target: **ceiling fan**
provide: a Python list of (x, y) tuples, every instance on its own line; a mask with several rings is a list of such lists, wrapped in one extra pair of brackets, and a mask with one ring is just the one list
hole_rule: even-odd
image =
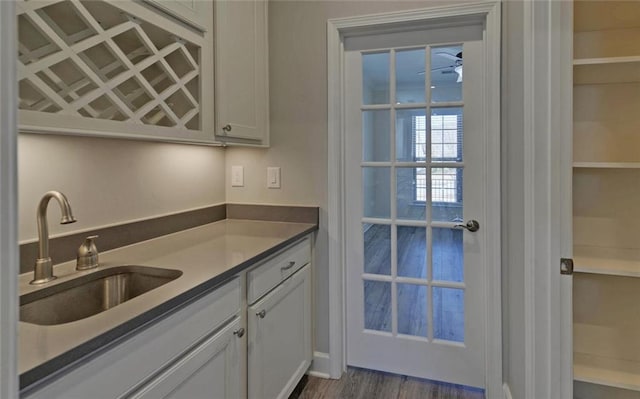
[(454, 55), (443, 51), (434, 53), (434, 56), (438, 56), (454, 62), (450, 65), (431, 69), (433, 73), (435, 71), (440, 71), (445, 74), (454, 72), (458, 74), (456, 82), (458, 83), (462, 82), (463, 70), (463, 53), (459, 52)]
[[(432, 72), (439, 71), (443, 74), (450, 74), (456, 72), (458, 75), (456, 83), (462, 82), (463, 64), (463, 53), (459, 52), (454, 55), (444, 51), (434, 53), (434, 56), (439, 56), (453, 62), (449, 65), (433, 68), (431, 70)], [(418, 74), (424, 74), (425, 72), (423, 71)]]

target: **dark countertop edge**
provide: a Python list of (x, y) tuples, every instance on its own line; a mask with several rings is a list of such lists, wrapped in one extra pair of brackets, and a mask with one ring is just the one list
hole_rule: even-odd
[(20, 396), (38, 390), (54, 380), (81, 366), (83, 362), (88, 361), (111, 349), (132, 336), (139, 333), (155, 324), (159, 321), (187, 306), (209, 292), (229, 281), (239, 273), (299, 240), (310, 233), (318, 230), (318, 225), (316, 224), (247, 260), (175, 297), (126, 322), (87, 341), (70, 350), (20, 374), (19, 379)]

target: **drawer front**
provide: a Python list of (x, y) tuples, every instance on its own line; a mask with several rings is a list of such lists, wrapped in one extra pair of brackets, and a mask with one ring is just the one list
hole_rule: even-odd
[(248, 303), (251, 305), (280, 283), (305, 265), (309, 263), (311, 250), (309, 237), (284, 250), (270, 259), (266, 261), (250, 271), (247, 276), (248, 286)]
[(39, 390), (26, 396), (30, 399), (35, 398), (50, 399), (54, 398), (69, 399), (109, 399), (126, 397), (130, 390), (159, 370), (174, 362), (198, 341), (218, 328), (239, 312), (241, 305), (241, 292), (239, 279), (235, 278), (229, 282), (191, 303), (187, 306), (96, 357)]

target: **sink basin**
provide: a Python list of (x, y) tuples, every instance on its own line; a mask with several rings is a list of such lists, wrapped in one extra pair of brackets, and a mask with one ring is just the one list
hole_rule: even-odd
[(181, 276), (182, 272), (177, 270), (140, 266), (119, 266), (101, 270), (80, 276), (74, 279), (20, 296), (20, 321), (40, 325), (54, 325), (72, 322), (89, 317), (107, 310), (163, 285)]

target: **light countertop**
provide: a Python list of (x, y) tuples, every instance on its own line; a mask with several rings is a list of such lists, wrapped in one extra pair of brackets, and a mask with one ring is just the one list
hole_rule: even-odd
[[(78, 321), (52, 326), (43, 326), (19, 322), (19, 367), (21, 389), (34, 383), (101, 349), (146, 324), (227, 280), (241, 271), (317, 229), (316, 224), (236, 220), (227, 219), (101, 253), (99, 269), (123, 265), (139, 265), (180, 270), (184, 273), (177, 279), (101, 313)], [(54, 266), (54, 273), (58, 279), (39, 287), (28, 285), (34, 273), (27, 273), (19, 276), (20, 295), (63, 282), (82, 274), (91, 273), (98, 269), (81, 272), (75, 271), (75, 260)]]

